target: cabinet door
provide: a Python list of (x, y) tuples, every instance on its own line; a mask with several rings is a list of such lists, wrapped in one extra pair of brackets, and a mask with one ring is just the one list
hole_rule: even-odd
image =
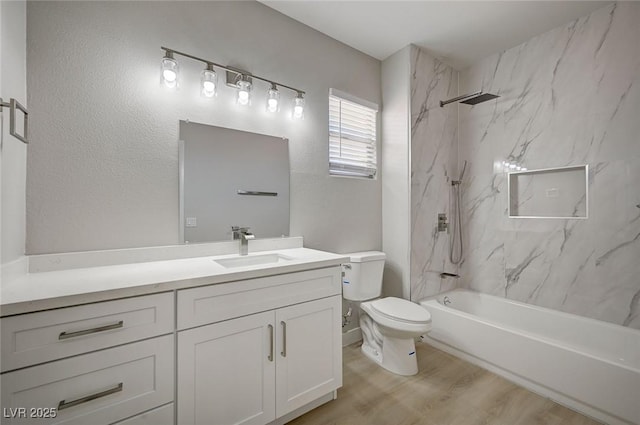
[(276, 341), (277, 360), (276, 377), (276, 415), (280, 417), (342, 386), (341, 310), (341, 296), (333, 296), (276, 310), (276, 326), (278, 330)]
[(197, 424), (206, 425), (218, 424), (222, 425), (241, 424), (251, 425), (267, 423), (275, 419), (275, 395), (274, 312), (270, 311), (180, 332), (178, 336), (178, 392), (177, 396), (178, 424), (183, 425)]

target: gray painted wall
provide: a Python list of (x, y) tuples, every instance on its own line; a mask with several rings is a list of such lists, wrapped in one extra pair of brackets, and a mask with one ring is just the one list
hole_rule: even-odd
[[(291, 234), (304, 236), (306, 246), (340, 253), (381, 248), (381, 181), (328, 177), (328, 90), (331, 86), (376, 103), (381, 101), (380, 62), (256, 2), (29, 2), (27, 8), (28, 62), (27, 75), (33, 141), (29, 148), (27, 190), (27, 253), (32, 254), (173, 244), (178, 242), (178, 121), (182, 119), (288, 138), (291, 163)], [(275, 116), (268, 115), (262, 107), (267, 86), (256, 83), (253, 106), (244, 110), (234, 105), (235, 91), (222, 85), (214, 101), (199, 97), (200, 63), (181, 59), (181, 88), (173, 93), (159, 86), (159, 64), (162, 56), (161, 45), (237, 67), (307, 91), (305, 120), (297, 123), (287, 117), (293, 94), (282, 92), (283, 111)]]
[[(1, 244), (0, 255), (1, 263), (5, 264), (18, 259), (25, 254), (25, 234), (26, 230), (25, 213), (25, 196), (27, 159), (27, 146), (9, 134), (9, 108), (3, 108), (2, 115), (2, 128), (0, 152), (1, 176), (1, 227), (0, 234)], [(26, 96), (26, 1), (8, 2), (2, 1), (0, 5), (0, 95), (7, 103), (10, 98), (15, 98), (23, 105), (28, 107)]]

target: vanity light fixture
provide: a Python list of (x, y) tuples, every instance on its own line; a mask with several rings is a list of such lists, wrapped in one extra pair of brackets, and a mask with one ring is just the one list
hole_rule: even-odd
[(215, 96), (217, 91), (217, 74), (213, 68), (213, 64), (208, 63), (206, 69), (202, 71), (201, 80), (201, 92), (204, 97), (210, 98)]
[(226, 84), (237, 90), (237, 104), (247, 106), (251, 104), (252, 91), (254, 84), (254, 80), (259, 80), (269, 84), (269, 88), (267, 91), (266, 108), (268, 112), (276, 112), (280, 110), (280, 89), (284, 88), (296, 93), (293, 103), (292, 117), (296, 119), (303, 119), (305, 101), (304, 97), (305, 91), (257, 76), (247, 71), (223, 65), (185, 53), (164, 47), (160, 47), (165, 53), (161, 63), (161, 81), (166, 87), (174, 88), (178, 87), (178, 64), (173, 55), (181, 56), (205, 63), (206, 68), (201, 75), (201, 95), (210, 99), (217, 94), (218, 84), (218, 77), (215, 67), (226, 71)]
[(173, 88), (177, 88), (178, 74), (178, 69), (179, 69), (177, 61), (173, 58), (173, 51), (169, 50), (166, 50), (166, 53), (162, 60), (161, 65), (161, 81), (166, 87)]
[(294, 104), (292, 114), (292, 118), (297, 119), (303, 119), (304, 117), (304, 108), (305, 104), (304, 93), (299, 91), (295, 99), (294, 100)]
[(279, 99), (280, 95), (276, 85), (272, 83), (271, 87), (267, 93), (267, 103), (266, 108), (268, 112), (276, 113), (279, 109)]
[(252, 87), (252, 84), (248, 76), (242, 73), (238, 80), (237, 85), (237, 104), (244, 106), (249, 105), (251, 100), (250, 95)]

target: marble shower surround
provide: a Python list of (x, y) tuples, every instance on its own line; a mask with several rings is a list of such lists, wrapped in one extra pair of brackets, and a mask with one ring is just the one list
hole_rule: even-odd
[(441, 279), (440, 272), (458, 273), (457, 266), (449, 262), (449, 233), (437, 231), (437, 213), (447, 213), (451, 223), (453, 217), (450, 211), (451, 178), (457, 179), (458, 109), (454, 103), (440, 108), (439, 101), (458, 96), (458, 72), (434, 58), (416, 46), (411, 46), (410, 64), (411, 74), (411, 136), (410, 141), (411, 163), (410, 183), (411, 201), (411, 253), (410, 260), (411, 300), (416, 301), (437, 293), (456, 288), (457, 282), (452, 278)]
[[(640, 107), (640, 3), (620, 1), (564, 26), (538, 36), (518, 46), (482, 60), (460, 74), (460, 93), (481, 89), (500, 95), (499, 99), (471, 107), (459, 106), (459, 141), (458, 163), (470, 161), (463, 187), (463, 214), (466, 254), (461, 269), (463, 287), (529, 303), (640, 329)], [(508, 219), (507, 213), (506, 175), (499, 166), (502, 160), (515, 161), (530, 169), (589, 164), (589, 218), (585, 220), (559, 219)]]

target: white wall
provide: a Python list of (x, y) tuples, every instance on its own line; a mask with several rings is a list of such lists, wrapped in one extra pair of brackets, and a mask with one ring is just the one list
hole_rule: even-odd
[(409, 269), (410, 253), (410, 103), (410, 58), (411, 46), (407, 46), (382, 62), (382, 90), (383, 104), (382, 119), (383, 129), (382, 136), (383, 142), (381, 155), (383, 183), (382, 190), (382, 247), (387, 256), (385, 266), (383, 288), (384, 295), (410, 299), (410, 273)]
[[(27, 153), (27, 146), (23, 143), (9, 134), (9, 108), (2, 108), (2, 128), (0, 154), (1, 173), (1, 222), (0, 233), (1, 244), (0, 257), (3, 265), (18, 259), (24, 255), (25, 249), (25, 197)], [(0, 72), (0, 95), (6, 103), (11, 98), (16, 98), (22, 105), (27, 106), (26, 91), (26, 1), (7, 2), (3, 0), (0, 4), (0, 55), (1, 59)], [(21, 121), (18, 128), (21, 133), (22, 126)]]
[[(304, 235), (306, 246), (340, 252), (381, 248), (381, 182), (328, 177), (328, 88), (333, 87), (380, 104), (380, 62), (319, 33), (257, 2), (29, 2), (27, 12), (29, 105), (31, 110), (32, 140), (28, 161), (27, 204), (27, 252), (31, 254), (173, 244), (178, 242), (178, 120), (181, 119), (290, 138), (291, 177), (291, 235)], [(214, 102), (198, 96), (200, 63), (179, 58), (183, 80), (179, 92), (169, 92), (158, 85), (162, 45), (246, 70), (307, 91), (305, 120), (297, 123), (288, 118), (286, 106), (277, 116), (268, 116), (262, 105), (267, 86), (256, 83), (254, 106), (241, 110), (233, 103), (235, 91), (222, 85)], [(289, 106), (293, 94), (282, 92), (283, 99)]]

